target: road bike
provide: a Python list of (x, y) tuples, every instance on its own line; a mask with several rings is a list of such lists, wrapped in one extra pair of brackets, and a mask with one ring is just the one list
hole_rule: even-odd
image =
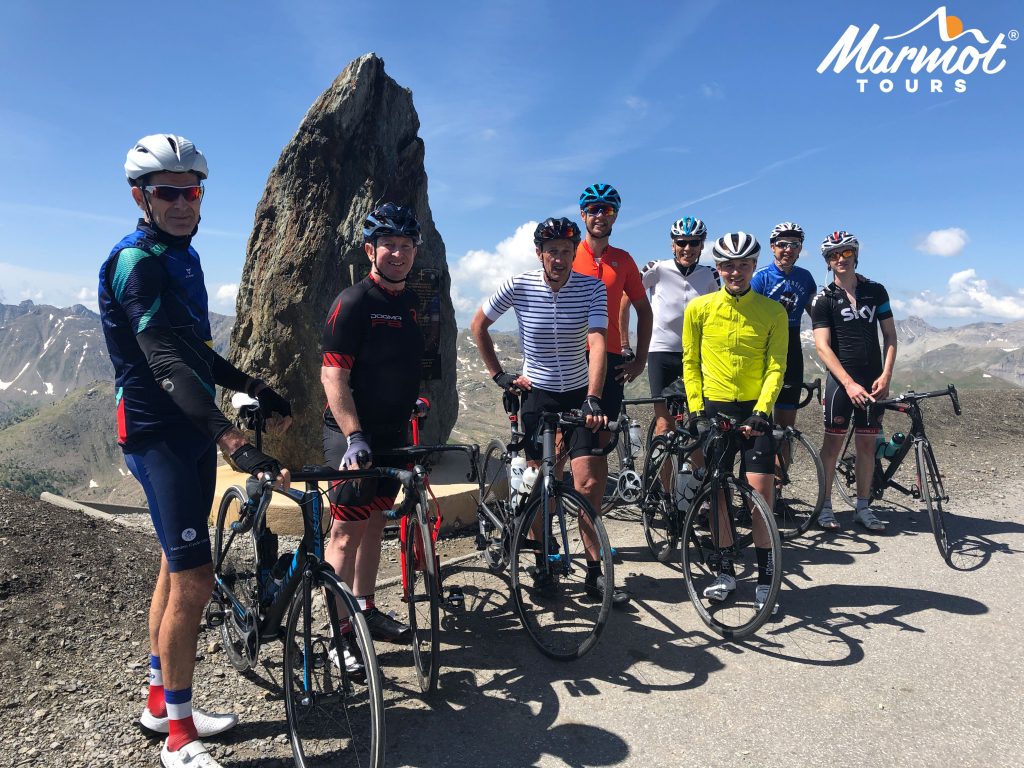
[(608, 454), (608, 475), (602, 501), (602, 515), (617, 506), (636, 504), (642, 498), (642, 476), (637, 470), (638, 463), (646, 454), (651, 442), (656, 421), (652, 418), (646, 430), (646, 440), (641, 442), (639, 422), (629, 416), (628, 407), (664, 402), (665, 398), (636, 398), (623, 400), (619, 417), (617, 421), (619, 438), (616, 449)]
[[(886, 489), (891, 488), (915, 499), (922, 499), (926, 507), (937, 547), (944, 561), (951, 565), (952, 551), (945, 504), (949, 501), (931, 444), (926, 435), (920, 402), (925, 399), (949, 396), (955, 414), (960, 417), (962, 412), (957, 391), (952, 383), (945, 389), (922, 393), (910, 391), (890, 399), (876, 401), (868, 405), (868, 418), (872, 409), (881, 408), (905, 414), (912, 420), (909, 432), (899, 444), (893, 455), (887, 457), (888, 466), (883, 468), (883, 460), (876, 449), (870, 498), (880, 501)], [(857, 499), (854, 430), (848, 432), (836, 466), (834, 484), (840, 495), (851, 506), (855, 508)], [(916, 462), (916, 472), (909, 487), (897, 481), (895, 476), (904, 460), (913, 449)]]
[[(783, 428), (776, 427), (773, 431), (776, 454), (776, 474), (774, 511), (780, 534), (784, 541), (794, 539), (805, 533), (816, 519), (822, 508), (826, 493), (824, 472), (819, 453), (803, 435), (793, 425)], [(821, 382), (820, 378), (811, 383), (802, 383), (801, 387), (806, 393), (796, 405), (799, 410), (814, 401), (820, 404)]]
[[(220, 629), (226, 656), (234, 668), (245, 673), (257, 664), (262, 648), (278, 641), (283, 643), (283, 687), (287, 722), (295, 764), (301, 768), (348, 765), (382, 767), (384, 759), (384, 713), (381, 677), (369, 629), (353, 595), (324, 559), (324, 492), (319, 482), (393, 477), (405, 489), (407, 505), (419, 499), (415, 472), (387, 468), (347, 471), (310, 466), (292, 474), (292, 482), (306, 484), (305, 491), (276, 489), (268, 473), (226, 490), (220, 501), (216, 518), (213, 551), (214, 589), (206, 614), (207, 626)], [(275, 491), (297, 504), (303, 519), (303, 536), (295, 552), (277, 555), (278, 537), (267, 527), (266, 512)], [(255, 430), (257, 450), (261, 448), (262, 420), (258, 402), (239, 392), (232, 399), (242, 425)], [(345, 662), (345, 651), (362, 659), (362, 670), (349, 672)], [(342, 635), (343, 618), (340, 607), (347, 613), (352, 634)]]
[[(577, 413), (542, 413), (540, 432), (543, 456), (538, 475), (528, 493), (517, 492), (510, 483), (512, 462), (529, 438), (518, 430), (519, 396), (505, 391), (502, 400), (511, 425), (511, 441), (491, 440), (484, 454), (479, 478), (477, 547), (491, 572), (500, 573), (508, 569), (515, 608), (524, 627), (541, 652), (560, 661), (579, 658), (595, 647), (610, 614), (614, 579), (612, 552), (603, 522), (585, 498), (568, 483), (555, 478), (556, 432), (560, 429), (585, 429), (585, 420)], [(586, 583), (588, 552), (597, 553), (607, 589), (600, 590)], [(616, 448), (617, 425), (611, 424), (612, 440), (606, 448), (592, 449), (591, 455), (603, 455)]]

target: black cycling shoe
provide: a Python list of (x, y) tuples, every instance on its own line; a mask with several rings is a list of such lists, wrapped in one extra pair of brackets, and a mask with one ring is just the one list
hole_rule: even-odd
[(670, 538), (658, 553), (656, 559), (661, 563), (665, 564), (673, 562), (678, 559), (678, 539)]
[[(588, 579), (585, 583), (585, 589), (588, 595), (599, 600), (603, 600), (605, 589), (605, 579), (604, 575), (599, 575), (592, 581)], [(613, 586), (611, 602), (613, 607), (622, 607), (628, 604), (631, 600), (631, 596), (626, 590)]]
[(558, 595), (558, 586), (553, 574), (549, 571), (539, 569), (535, 566), (529, 566), (526, 570), (533, 580), (532, 591), (535, 596), (544, 599), (555, 599)]
[(370, 630), (371, 636), (374, 640), (403, 644), (411, 641), (411, 630), (409, 626), (394, 619), (374, 607), (362, 612)]

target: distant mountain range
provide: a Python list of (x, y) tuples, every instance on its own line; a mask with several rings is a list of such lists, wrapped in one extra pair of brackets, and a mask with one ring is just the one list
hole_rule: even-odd
[[(112, 369), (106, 351), (98, 315), (80, 305), (62, 309), (27, 301), (17, 305), (0, 305), (0, 484), (30, 492), (48, 488), (80, 498), (114, 501), (138, 501), (141, 497), (137, 484), (126, 474), (117, 445), (114, 419)], [(1024, 322), (1002, 324), (980, 323), (954, 328), (938, 329), (915, 317), (896, 322), (900, 346), (892, 390), (940, 388), (950, 381), (962, 389), (1024, 388)], [(500, 405), (500, 394), (487, 375), (468, 330), (459, 330), (457, 355), (460, 416), (452, 436), (453, 441), (486, 443), (490, 438), (506, 436), (509, 422)], [(493, 333), (499, 357), (510, 371), (522, 365), (516, 333)], [(225, 355), (234, 318), (210, 313), (215, 348)], [(803, 328), (806, 380), (824, 375), (814, 350), (810, 326)], [(627, 396), (644, 397), (649, 393), (645, 375), (628, 387)]]

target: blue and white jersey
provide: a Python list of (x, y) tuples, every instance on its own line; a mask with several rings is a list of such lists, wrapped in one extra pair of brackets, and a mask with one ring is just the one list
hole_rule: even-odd
[(784, 273), (773, 260), (769, 265), (757, 270), (753, 276), (751, 283), (753, 290), (782, 304), (787, 312), (789, 326), (799, 328), (802, 315), (817, 292), (816, 282), (809, 271), (795, 265), (788, 274)]
[(600, 279), (574, 272), (556, 293), (545, 283), (543, 271), (538, 269), (509, 278), (483, 303), (482, 310), (491, 321), (495, 321), (511, 308), (516, 312), (520, 342), (524, 355), (524, 374), (535, 387), (552, 392), (564, 392), (588, 386), (587, 335), (591, 330), (606, 330), (608, 321), (606, 287)]

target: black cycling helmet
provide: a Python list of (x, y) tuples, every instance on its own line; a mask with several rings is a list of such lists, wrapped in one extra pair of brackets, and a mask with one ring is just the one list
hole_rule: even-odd
[(364, 242), (375, 243), (377, 238), (387, 235), (397, 235), (411, 238), (416, 246), (422, 242), (420, 227), (412, 208), (400, 206), (394, 203), (384, 203), (373, 210), (367, 217), (363, 226)]
[(536, 247), (541, 247), (543, 243), (554, 240), (567, 239), (572, 241), (575, 248), (581, 240), (581, 233), (579, 227), (573, 222), (566, 218), (548, 218), (537, 226), (534, 233), (534, 242)]

